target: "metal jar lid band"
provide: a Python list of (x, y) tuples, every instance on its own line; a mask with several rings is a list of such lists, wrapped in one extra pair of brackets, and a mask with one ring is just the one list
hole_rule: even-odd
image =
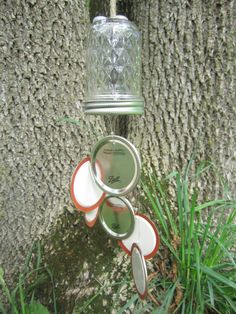
[(133, 231), (134, 227), (134, 211), (132, 206), (128, 200), (123, 197), (108, 196), (104, 200), (102, 204), (99, 209), (99, 218), (103, 228), (110, 236), (116, 239), (124, 239), (130, 236)]
[[(120, 136), (110, 135), (100, 140), (94, 147), (91, 154), (91, 171), (97, 184), (102, 190), (111, 195), (125, 195), (134, 189), (138, 182), (140, 177), (141, 171), (141, 160), (138, 152), (134, 145), (124, 138)], [(96, 165), (99, 165), (102, 175), (98, 173)]]

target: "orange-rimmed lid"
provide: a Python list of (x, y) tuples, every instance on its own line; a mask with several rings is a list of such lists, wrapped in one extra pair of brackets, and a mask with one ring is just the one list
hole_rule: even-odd
[(98, 213), (99, 207), (96, 208), (88, 212), (86, 212), (84, 216), (86, 225), (91, 228), (95, 225), (96, 222), (98, 217)]
[[(99, 187), (96, 183), (91, 174), (90, 161), (90, 157), (87, 157), (81, 161), (76, 168), (72, 176), (70, 190), (71, 197), (74, 204), (76, 208), (84, 212), (90, 211), (100, 206), (105, 196), (105, 194)], [(97, 172), (100, 172), (98, 164), (96, 167)]]
[(125, 252), (129, 255), (131, 255), (131, 253), (132, 245), (135, 243), (139, 246), (145, 259), (151, 259), (157, 252), (159, 248), (160, 244), (160, 240), (156, 226), (154, 224), (149, 218), (142, 214), (136, 214), (135, 216), (135, 220), (134, 229), (131, 235), (127, 238), (123, 240), (118, 241), (118, 243)]
[(143, 299), (147, 296), (148, 290), (147, 269), (145, 260), (141, 250), (137, 244), (133, 243), (131, 250), (131, 257), (132, 273), (136, 289), (141, 299)]

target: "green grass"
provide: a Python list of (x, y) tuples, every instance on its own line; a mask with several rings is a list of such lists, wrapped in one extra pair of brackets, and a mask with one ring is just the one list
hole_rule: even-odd
[[(54, 309), (54, 313), (57, 314), (56, 298), (52, 273), (48, 268), (41, 266), (42, 258), (40, 242), (36, 242), (32, 247), (29, 252), (26, 259), (24, 266), (18, 277), (18, 280), (15, 286), (10, 290), (4, 278), (4, 271), (2, 267), (0, 267), (0, 288), (5, 296), (6, 298), (6, 302), (0, 301), (0, 309), (1, 313), (5, 314), (9, 313), (16, 314), (49, 314), (48, 309), (39, 302), (36, 296), (37, 288), (42, 284), (48, 282), (52, 285), (53, 301)], [(32, 267), (31, 265), (35, 265)]]
[[(143, 204), (154, 213), (159, 222), (159, 229), (162, 245), (167, 247), (169, 251), (169, 263), (177, 265), (177, 278), (173, 278), (172, 282), (166, 289), (166, 297), (159, 308), (152, 313), (168, 313), (168, 309), (171, 307), (173, 313), (236, 313), (236, 268), (235, 257), (232, 251), (235, 244), (236, 236), (236, 228), (235, 224), (236, 212), (236, 201), (230, 200), (228, 197), (200, 203), (198, 197), (199, 190), (196, 185), (201, 175), (215, 165), (208, 163), (201, 163), (197, 168), (195, 174), (190, 175), (190, 169), (193, 163), (193, 159), (191, 159), (185, 170), (183, 175), (176, 171), (172, 173), (163, 181), (159, 180), (155, 175), (151, 175), (142, 180), (142, 186), (145, 195)], [(176, 192), (176, 199), (175, 203), (171, 202), (171, 198), (168, 192), (168, 184), (174, 185)], [(178, 286), (182, 296), (176, 304), (175, 297), (177, 293), (177, 286)]]

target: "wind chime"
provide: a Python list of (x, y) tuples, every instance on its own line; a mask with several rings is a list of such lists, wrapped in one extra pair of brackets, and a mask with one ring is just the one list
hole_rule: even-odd
[[(70, 192), (74, 204), (77, 209), (85, 213), (85, 222), (89, 227), (93, 227), (98, 218), (105, 232), (111, 237), (117, 239), (120, 246), (131, 258), (132, 272), (136, 288), (140, 297), (145, 298), (148, 292), (147, 268), (145, 260), (152, 258), (158, 250), (160, 242), (157, 230), (153, 222), (135, 209), (125, 196), (135, 188), (140, 179), (141, 167), (141, 161), (138, 151), (132, 143), (123, 137), (112, 134), (98, 141), (92, 149), (91, 154), (79, 163), (72, 176)], [(141, 37), (137, 27), (124, 16), (116, 14), (116, 2), (111, 0), (111, 18), (100, 16), (95, 17), (91, 26), (87, 44), (86, 59), (87, 78), (86, 95), (84, 105), (85, 114), (103, 114), (114, 115), (143, 114), (144, 101), (141, 92)]]

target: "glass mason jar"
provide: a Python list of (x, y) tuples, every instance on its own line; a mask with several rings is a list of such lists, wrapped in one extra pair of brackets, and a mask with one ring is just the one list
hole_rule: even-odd
[(144, 101), (141, 92), (141, 36), (136, 26), (124, 16), (117, 15), (113, 18), (109, 18), (102, 16), (95, 17), (91, 26), (87, 43), (86, 60), (86, 82), (84, 108), (85, 113), (90, 114), (143, 114)]

